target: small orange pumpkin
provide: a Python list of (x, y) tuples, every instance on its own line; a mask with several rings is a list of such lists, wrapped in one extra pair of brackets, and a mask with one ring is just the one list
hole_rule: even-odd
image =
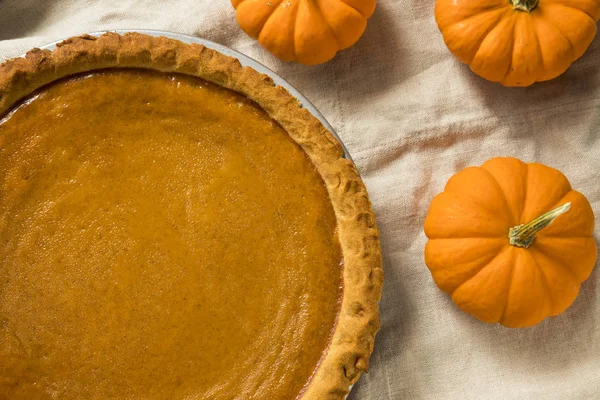
[(488, 80), (501, 83), (506, 86), (527, 86), (539, 81), (552, 79), (562, 74), (577, 59), (583, 55), (595, 36), (597, 30), (596, 23), (600, 17), (600, 1), (595, 0), (436, 0), (435, 17), (446, 44), (453, 54), (462, 62), (470, 65), (473, 72)]
[(450, 178), (444, 190), (433, 199), (425, 223), (425, 234), (429, 238), (425, 250), (425, 261), (438, 287), (451, 295), (454, 302), (459, 308), (485, 322), (494, 323), (498, 322), (508, 327), (525, 327), (535, 325), (547, 317), (558, 315), (570, 306), (578, 294), (581, 283), (589, 277), (597, 259), (597, 246), (593, 237), (594, 225), (594, 214), (588, 201), (582, 194), (572, 189), (566, 177), (559, 171), (538, 163), (526, 164), (514, 158), (493, 158), (479, 167), (468, 167)]
[(333, 58), (337, 51), (350, 47), (362, 36), (367, 24), (367, 20), (374, 12), (376, 0), (231, 0), (237, 14), (237, 20), (241, 28), (250, 36), (257, 39), (262, 46), (277, 57), (285, 61), (294, 61), (307, 65), (313, 65), (323, 63)]

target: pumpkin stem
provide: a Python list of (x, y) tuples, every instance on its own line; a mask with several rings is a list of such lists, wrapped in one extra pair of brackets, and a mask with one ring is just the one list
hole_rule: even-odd
[(537, 233), (552, 223), (556, 218), (570, 210), (572, 204), (569, 202), (546, 213), (536, 218), (529, 223), (520, 225), (510, 228), (508, 236), (510, 245), (527, 248), (531, 245), (534, 240)]
[(515, 10), (517, 10), (524, 11), (529, 13), (534, 10), (537, 6), (538, 4), (538, 0), (509, 0), (513, 6)]

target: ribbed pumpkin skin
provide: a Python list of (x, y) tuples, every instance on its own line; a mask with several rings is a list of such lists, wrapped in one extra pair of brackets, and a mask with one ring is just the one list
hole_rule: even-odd
[(374, 13), (376, 0), (231, 0), (237, 14), (237, 20), (241, 28), (250, 36), (257, 39), (262, 46), (277, 57), (285, 61), (293, 61), (308, 65), (320, 64), (332, 59), (338, 51), (352, 46), (362, 35), (367, 25), (367, 19)]
[(564, 73), (575, 60), (582, 56), (596, 35), (597, 28), (596, 23), (600, 17), (600, 0), (541, 0), (530, 12), (515, 10), (510, 0), (436, 0), (435, 17), (446, 44), (453, 54), (462, 62), (468, 64), (475, 73), (488, 80), (501, 83), (506, 86), (528, 86), (536, 82), (552, 79)]
[[(429, 238), (425, 250), (425, 261), (438, 287), (448, 293), (459, 308), (485, 322), (502, 324), (508, 327), (525, 327), (535, 325), (547, 317), (558, 315), (570, 306), (578, 294), (581, 283), (589, 277), (597, 259), (597, 246), (593, 237), (594, 225), (594, 214), (588, 201), (582, 194), (572, 189), (566, 177), (559, 171), (538, 163), (526, 164), (514, 158), (494, 158), (479, 167), (469, 167), (450, 178), (444, 190), (433, 199), (425, 223), (425, 234)], [(538, 233), (528, 249), (509, 245), (508, 234), (510, 227), (524, 224), (567, 202), (571, 202), (571, 209)]]

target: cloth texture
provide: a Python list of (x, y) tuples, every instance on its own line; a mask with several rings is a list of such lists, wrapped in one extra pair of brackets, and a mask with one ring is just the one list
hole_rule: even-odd
[(574, 187), (589, 199), (598, 219), (600, 207), (600, 38), (595, 40), (585, 55), (558, 79), (526, 88), (506, 88), (478, 77), (448, 52), (433, 16), (434, 0), (380, 0), (361, 40), (326, 64), (312, 67), (280, 62), (239, 29), (229, 0), (96, 0), (0, 0), (0, 60), (16, 57), (34, 47), (82, 33), (108, 29), (159, 29), (199, 36), (233, 48), (267, 65), (307, 96), (331, 123), (352, 155), (367, 186), (381, 232), (385, 278), (381, 309), (382, 328), (378, 335), (369, 373), (360, 379), (349, 398), (353, 400), (410, 399), (504, 400), (509, 399), (579, 400), (600, 399), (600, 274), (597, 268), (582, 286), (578, 298), (566, 312), (531, 328), (513, 330), (497, 325), (485, 324), (460, 311), (434, 283), (424, 262), (423, 251), (426, 241), (422, 226), (430, 201), (441, 190), (450, 176), (468, 165), (479, 165), (493, 156), (515, 156), (525, 161), (539, 161), (565, 172)]

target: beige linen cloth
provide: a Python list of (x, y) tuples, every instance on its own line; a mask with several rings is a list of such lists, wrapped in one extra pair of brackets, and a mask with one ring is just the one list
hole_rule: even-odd
[(332, 124), (352, 155), (366, 183), (377, 216), (384, 255), (385, 284), (381, 306), (382, 328), (378, 335), (369, 373), (361, 378), (349, 398), (354, 400), (409, 399), (505, 400), (512, 399), (600, 400), (600, 272), (596, 269), (569, 310), (532, 328), (516, 330), (484, 324), (457, 309), (449, 298), (435, 286), (422, 258), (426, 239), (422, 227), (430, 200), (452, 174), (469, 165), (478, 165), (493, 156), (515, 156), (527, 161), (540, 161), (563, 171), (574, 186), (588, 197), (596, 214), (600, 217), (600, 39), (596, 39), (587, 53), (557, 80), (523, 89), (505, 88), (475, 76), (449, 53), (435, 24), (433, 13), (434, 0), (381, 0), (361, 41), (324, 65), (313, 67), (282, 63), (270, 55), (238, 28), (229, 0), (118, 0), (55, 0), (0, 0), (0, 60), (20, 55), (32, 47), (80, 33), (115, 28), (146, 28), (168, 30), (203, 37), (236, 49), (269, 66), (307, 96)]

